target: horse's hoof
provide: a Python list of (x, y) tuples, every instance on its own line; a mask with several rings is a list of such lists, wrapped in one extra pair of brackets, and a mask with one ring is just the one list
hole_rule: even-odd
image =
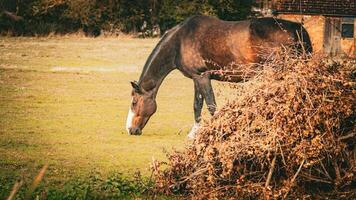
[(196, 136), (196, 134), (200, 126), (200, 124), (198, 123), (194, 123), (193, 127), (192, 128), (187, 136), (188, 139), (190, 140), (194, 140)]
[(190, 140), (194, 140), (195, 138), (195, 133), (188, 132), (190, 133), (187, 135), (187, 139)]

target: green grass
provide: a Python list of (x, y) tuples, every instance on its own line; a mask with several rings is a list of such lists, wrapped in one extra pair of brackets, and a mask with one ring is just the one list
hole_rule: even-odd
[(0, 38), (0, 182), (0, 200), (6, 197), (15, 181), (24, 178), (28, 183), (35, 176), (44, 164), (50, 164), (43, 183), (49, 188), (59, 188), (68, 181), (75, 179), (89, 177), (94, 171), (105, 177), (114, 171), (118, 171), (129, 177), (138, 169), (145, 176), (149, 175), (149, 166), (152, 159), (164, 159), (163, 149), (182, 148), (186, 142), (185, 136), (192, 123), (192, 82), (176, 72), (170, 75), (162, 86), (157, 101), (159, 106), (158, 110), (144, 130), (144, 135), (137, 137), (128, 135), (124, 127), (129, 104), (131, 87), (129, 81), (138, 79), (142, 66), (158, 39), (112, 39), (62, 38)]
[[(124, 127), (130, 100), (131, 87), (128, 81), (137, 80), (146, 59), (159, 39), (105, 38), (98, 39), (75, 37), (31, 38), (6, 38), (0, 38), (0, 199), (7, 197), (14, 183), (22, 178), (28, 185), (44, 164), (50, 165), (40, 186), (50, 193), (49, 197), (57, 198), (60, 194), (76, 192), (65, 190), (80, 182), (90, 186), (92, 173), (99, 174), (103, 183), (118, 172), (129, 178), (138, 170), (147, 178), (150, 173), (149, 167), (152, 159), (165, 160), (164, 149), (183, 149), (187, 142), (186, 135), (193, 122), (193, 82), (176, 71), (168, 76), (161, 87), (157, 98), (158, 110), (145, 128), (142, 136), (129, 136)], [(210, 117), (204, 109), (204, 115)], [(77, 190), (82, 191), (78, 185)], [(23, 186), (22, 191), (27, 187)]]

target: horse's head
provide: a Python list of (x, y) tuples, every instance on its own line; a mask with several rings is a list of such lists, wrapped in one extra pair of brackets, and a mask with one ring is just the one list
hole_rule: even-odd
[(129, 112), (127, 118), (126, 124), (126, 128), (129, 134), (132, 135), (140, 135), (142, 134), (142, 130), (145, 126), (149, 119), (156, 111), (157, 105), (156, 107), (156, 102), (154, 96), (152, 92), (148, 92), (146, 91), (135, 82), (131, 82), (131, 84), (133, 88), (131, 95), (132, 96), (132, 100), (131, 104), (129, 108)]

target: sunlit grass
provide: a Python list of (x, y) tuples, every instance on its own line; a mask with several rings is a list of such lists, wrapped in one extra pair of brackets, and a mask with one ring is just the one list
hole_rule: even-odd
[(192, 104), (193, 95), (192, 86), (192, 81), (184, 77), (178, 72), (171, 74), (163, 84), (158, 96), (158, 111), (152, 118), (140, 137), (128, 136), (124, 127), (129, 104), (131, 87), (128, 81), (137, 80), (145, 60), (159, 39), (115, 39), (111, 38), (101, 39), (71, 38), (0, 38), (0, 182), (1, 199), (16, 180), (23, 178), (31, 179), (42, 165), (48, 163), (49, 167), (44, 180), (47, 184), (55, 187), (74, 177), (86, 176), (94, 171), (98, 172), (104, 176), (113, 171), (120, 171), (128, 176), (138, 169), (146, 176), (150, 173), (148, 169), (152, 158), (159, 159), (164, 159), (164, 149), (181, 148), (187, 142), (185, 137), (193, 121)]
[[(84, 179), (94, 172), (104, 177), (117, 171), (129, 177), (138, 169), (146, 178), (150, 173), (149, 167), (152, 159), (165, 160), (164, 149), (169, 150), (173, 148), (180, 149), (187, 143), (186, 136), (193, 122), (193, 82), (176, 71), (169, 75), (162, 85), (157, 98), (158, 110), (146, 127), (142, 136), (129, 136), (124, 127), (130, 100), (131, 87), (128, 81), (137, 80), (147, 57), (159, 39), (108, 38), (92, 39), (77, 37), (55, 37), (53, 38), (0, 38), (0, 199), (6, 197), (15, 181), (20, 179), (31, 180), (44, 164), (50, 164), (44, 179), (45, 188), (59, 189), (68, 181), (80, 177)], [(222, 99), (220, 96), (218, 102), (220, 106)], [(209, 117), (205, 109), (204, 116)]]
[(111, 38), (107, 38), (95, 39), (78, 37), (76, 38), (69, 37), (47, 38), (23, 38), (0, 38), (0, 54), (1, 52), (0, 62), (3, 67), (14, 67), (24, 69), (43, 70), (47, 70), (52, 67), (56, 66), (75, 67), (91, 66), (118, 67), (125, 69), (133, 68), (138, 69), (144, 64), (145, 59), (159, 39), (144, 39), (146, 40), (126, 38), (125, 39)]

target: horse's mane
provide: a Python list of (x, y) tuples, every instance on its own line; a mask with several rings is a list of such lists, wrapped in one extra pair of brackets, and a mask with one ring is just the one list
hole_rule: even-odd
[(139, 86), (141, 82), (143, 77), (145, 76), (151, 65), (153, 61), (156, 57), (157, 55), (160, 51), (163, 45), (165, 44), (172, 39), (172, 37), (181, 27), (184, 23), (184, 22), (181, 23), (175, 26), (166, 32), (164, 34), (158, 43), (155, 47), (150, 55), (147, 60), (144, 66), (140, 77), (138, 82)]

